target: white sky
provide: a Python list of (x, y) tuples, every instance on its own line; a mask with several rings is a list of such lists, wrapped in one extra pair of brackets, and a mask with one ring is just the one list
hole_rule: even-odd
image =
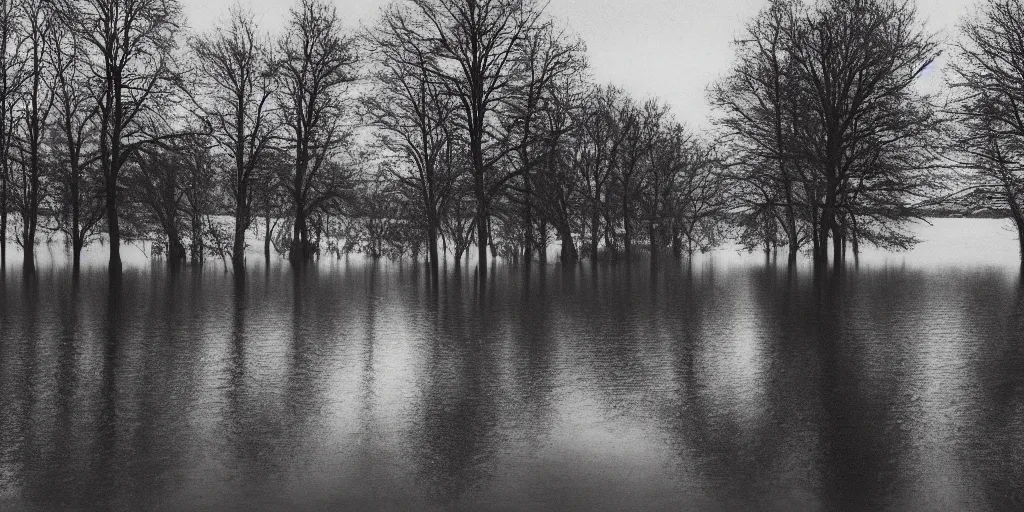
[[(669, 103), (678, 119), (694, 126), (705, 126), (709, 115), (705, 92), (708, 85), (726, 72), (731, 61), (730, 41), (740, 33), (746, 20), (752, 17), (766, 4), (766, 0), (550, 0), (548, 14), (562, 20), (586, 42), (593, 75), (598, 81), (616, 83), (640, 98), (655, 96)], [(254, 10), (265, 31), (277, 32), (292, 2), (284, 0), (181, 0), (190, 26), (195, 29), (206, 29), (215, 20), (225, 14), (229, 6), (239, 1)], [(956, 34), (956, 25), (978, 0), (917, 0), (919, 12), (931, 30), (941, 33), (943, 40), (952, 41)], [(334, 0), (341, 15), (352, 28), (372, 24), (380, 9), (392, 0)], [(930, 88), (940, 82), (940, 73), (933, 73), (925, 87)], [(941, 58), (936, 70), (944, 65)]]

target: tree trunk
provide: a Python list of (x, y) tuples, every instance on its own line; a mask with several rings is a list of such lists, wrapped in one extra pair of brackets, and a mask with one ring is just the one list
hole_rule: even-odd
[(819, 259), (820, 248), (818, 208), (816, 204), (811, 209), (811, 214), (812, 224), (810, 229), (812, 236), (812, 252), (816, 261)]
[(193, 263), (197, 263), (202, 262), (205, 250), (202, 232), (202, 220), (201, 215), (193, 214), (191, 221), (191, 257)]
[(442, 230), (438, 230), (441, 237), (441, 249), (440, 256), (444, 256), (446, 258), (448, 253), (448, 249), (447, 238)]
[(28, 273), (34, 272), (35, 268), (34, 261), (34, 241), (26, 239), (24, 242), (23, 261), (23, 267), (25, 272)]
[(289, 254), (289, 259), (292, 263), (305, 262), (311, 254), (309, 248), (309, 234), (305, 198), (303, 192), (306, 182), (306, 176), (310, 159), (308, 145), (310, 141), (305, 137), (300, 135), (296, 151), (295, 175), (293, 181), (292, 197), (294, 205), (294, 213), (293, 234)]
[(773, 69), (775, 105), (775, 123), (776, 147), (778, 154), (780, 174), (783, 176), (786, 202), (785, 208), (786, 228), (788, 239), (789, 257), (790, 263), (795, 261), (798, 248), (798, 241), (793, 188), (793, 180), (791, 176), (783, 154), (784, 139), (783, 130), (783, 113), (781, 107), (781, 100), (782, 94), (777, 62), (773, 54)]
[(540, 226), (539, 239), (540, 243), (538, 248), (539, 250), (539, 259), (541, 264), (547, 263), (547, 246), (548, 238), (547, 234), (548, 230), (548, 226), (546, 221), (541, 221)]
[(428, 265), (433, 278), (437, 278), (439, 271), (439, 262), (437, 232), (438, 232), (436, 219), (430, 219), (427, 233), (428, 243)]
[(308, 228), (306, 215), (304, 213), (301, 206), (297, 206), (293, 228), (293, 236), (289, 253), (289, 258), (293, 263), (305, 261), (309, 256)]
[(1017, 230), (1022, 266), (1024, 266), (1024, 218), (1017, 218), (1016, 221)]
[(265, 228), (264, 251), (266, 266), (269, 268), (273, 227), (271, 224), (270, 211), (267, 207), (265, 219)]
[(648, 227), (649, 231), (649, 235), (650, 255), (652, 262), (656, 262), (658, 257), (659, 245), (656, 226), (654, 222), (650, 222)]
[(567, 229), (560, 229), (561, 247), (561, 260), (564, 265), (575, 265), (578, 260), (578, 252), (572, 239), (571, 232)]
[(623, 216), (622, 220), (623, 224), (623, 243), (625, 258), (630, 259), (632, 251), (632, 238), (631, 227), (629, 219), (630, 212), (628, 195), (629, 185), (629, 180), (623, 180), (623, 187), (622, 210)]
[(249, 216), (245, 206), (241, 206), (236, 210), (235, 222), (234, 239), (232, 249), (232, 261), (233, 267), (237, 270), (243, 269), (245, 265), (245, 253), (246, 243), (245, 238), (248, 227), (248, 220)]
[(0, 273), (5, 268), (6, 262), (7, 242), (6, 244), (7, 232), (7, 225), (8, 217), (6, 205), (7, 204), (6, 183), (4, 183), (4, 189), (3, 194), (0, 194)]
[(107, 214), (109, 241), (109, 271), (113, 274), (119, 274), (122, 269), (122, 264), (120, 252), (120, 239), (121, 241), (119, 222), (117, 210), (117, 193), (116, 182), (112, 179), (108, 179), (106, 189)]
[(676, 258), (680, 258), (682, 255), (682, 240), (681, 231), (678, 222), (674, 221), (672, 225), (672, 250), (673, 254)]
[(497, 249), (494, 240), (493, 231), (492, 220), (488, 215), (487, 222), (488, 244), (490, 250), (490, 254), (492, 260), (497, 258)]
[[(0, 158), (4, 159), (0, 165), (0, 170), (3, 174), (0, 178), (0, 272), (4, 271), (6, 264), (6, 259), (7, 245), (6, 241), (7, 235), (8, 211), (8, 172), (6, 155), (6, 151), (0, 151)], [(6, 145), (5, 136), (0, 129), (0, 144)], [(0, 120), (0, 123), (6, 124), (6, 120)], [(0, 115), (6, 115), (3, 111)]]
[(481, 283), (485, 282), (487, 271), (487, 249), (489, 238), (489, 221), (487, 211), (486, 199), (482, 174), (475, 174), (475, 188), (477, 204), (476, 220), (477, 234), (478, 258), (478, 266)]
[(77, 161), (73, 156), (71, 165), (72, 171), (71, 189), (72, 211), (72, 226), (71, 230), (73, 275), (78, 275), (80, 270), (80, 263), (81, 251), (84, 241), (79, 235), (80, 231), (80, 205), (79, 184), (80, 174)]
[(526, 190), (523, 222), (525, 228), (523, 256), (525, 264), (530, 264), (533, 259), (535, 240), (535, 236), (532, 201), (532, 185), (528, 172), (525, 176), (525, 186)]
[(72, 238), (73, 275), (77, 275), (80, 273), (81, 263), (81, 254), (84, 244), (82, 239), (78, 236), (76, 231)]
[(173, 268), (186, 260), (187, 256), (186, 250), (181, 240), (180, 234), (175, 226), (170, 225), (165, 228), (165, 234), (167, 238), (168, 248), (168, 262)]
[(787, 184), (787, 191), (786, 222), (787, 224), (786, 229), (787, 233), (788, 259), (791, 263), (796, 261), (799, 242), (794, 210), (792, 202), (792, 188), (791, 184)]
[(613, 224), (608, 214), (606, 215), (604, 225), (604, 233), (606, 253), (611, 253), (617, 259), (617, 246), (613, 230)]
[(35, 270), (34, 260), (35, 238), (38, 219), (39, 183), (39, 172), (38, 149), (34, 148), (30, 158), (31, 174), (28, 195), (25, 199), (24, 209), (22, 216), (23, 262), (23, 266), (26, 272), (31, 272)]
[(1010, 208), (1012, 217), (1017, 228), (1019, 246), (1022, 265), (1024, 267), (1024, 208), (1022, 208), (1012, 188), (1008, 185), (1004, 185), (1007, 202)]
[[(830, 178), (827, 185), (826, 200), (820, 221), (819, 246), (818, 263), (824, 264), (828, 264), (828, 244), (830, 232), (833, 239), (839, 235), (836, 225), (836, 215), (837, 193), (835, 190), (837, 187)], [(838, 246), (833, 248), (834, 251)]]
[(833, 220), (832, 225), (833, 258), (833, 266), (838, 269), (842, 263), (843, 239), (842, 231), (839, 223)]

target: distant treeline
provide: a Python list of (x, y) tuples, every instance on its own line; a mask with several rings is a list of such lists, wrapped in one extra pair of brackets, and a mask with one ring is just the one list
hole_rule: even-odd
[[(583, 43), (532, 0), (395, 0), (370, 27), (348, 32), (334, 7), (323, 0), (298, 0), (278, 34), (265, 33), (245, 7), (234, 7), (208, 32), (188, 33), (177, 0), (1, 0), (0, 5), (0, 235), (4, 260), (9, 240), (23, 247), (26, 268), (32, 268), (36, 243), (56, 235), (67, 241), (77, 270), (83, 246), (106, 236), (112, 271), (119, 271), (121, 242), (149, 240), (173, 263), (216, 255), (244, 268), (247, 240), (261, 239), (267, 259), (274, 250), (299, 263), (321, 253), (360, 251), (375, 257), (424, 256), (434, 271), (449, 254), (459, 266), (475, 247), (482, 275), (489, 257), (548, 260), (547, 247), (554, 242), (565, 265), (586, 258), (627, 258), (641, 250), (655, 258), (711, 249), (730, 239), (751, 250), (809, 252), (817, 263), (841, 262), (864, 244), (899, 250), (915, 244), (906, 222), (929, 212), (1004, 211), (1024, 230), (1024, 0), (984, 0), (950, 46), (926, 30), (912, 3), (898, 0), (775, 0), (750, 20), (734, 42), (735, 62), (709, 90), (714, 128), (698, 134), (673, 117), (663, 101), (634, 98), (618, 87), (593, 83)], [(949, 55), (948, 92), (927, 95), (920, 85), (941, 53)], [(687, 67), (684, 48), (668, 66)]]

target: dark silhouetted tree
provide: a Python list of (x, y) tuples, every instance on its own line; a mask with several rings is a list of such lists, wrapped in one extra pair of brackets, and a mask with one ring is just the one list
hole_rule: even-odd
[(190, 46), (196, 58), (200, 85), (195, 97), (219, 147), (230, 156), (231, 162), (223, 179), (233, 203), (234, 230), (231, 248), (231, 258), (235, 269), (243, 269), (245, 261), (246, 235), (258, 213), (253, 209), (257, 193), (252, 189), (260, 180), (259, 174), (268, 172), (266, 161), (278, 128), (272, 100), (276, 78), (269, 44), (260, 34), (252, 13), (235, 6), (230, 11), (227, 18), (210, 32), (192, 38)]
[(180, 7), (176, 0), (75, 0), (77, 29), (90, 48), (90, 71), (99, 80), (94, 95), (97, 104), (99, 164), (104, 178), (107, 229), (109, 237), (110, 269), (114, 274), (121, 271), (119, 208), (122, 170), (136, 152), (160, 140), (175, 137), (173, 133), (157, 134), (149, 133), (146, 128), (155, 124), (151, 118), (161, 110), (153, 108), (176, 92), (178, 77), (173, 70), (172, 57), (180, 25)]
[(344, 123), (349, 115), (346, 95), (350, 84), (355, 80), (356, 47), (352, 38), (345, 35), (336, 8), (320, 0), (301, 0), (291, 11), (284, 36), (279, 43), (280, 101), (287, 147), (295, 156), (290, 178), (282, 183), (293, 198), (293, 231), (289, 256), (292, 261), (302, 261), (312, 256), (316, 249), (312, 236), (309, 219), (339, 200), (342, 189), (350, 185), (343, 166), (338, 161), (339, 153), (348, 143), (352, 129)]

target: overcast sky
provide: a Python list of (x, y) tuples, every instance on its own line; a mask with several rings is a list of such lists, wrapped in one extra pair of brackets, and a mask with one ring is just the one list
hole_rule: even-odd
[[(548, 14), (562, 20), (586, 42), (593, 75), (597, 80), (621, 85), (637, 97), (655, 96), (667, 101), (678, 119), (694, 126), (704, 126), (709, 114), (705, 92), (708, 84), (724, 74), (731, 61), (730, 41), (741, 31), (744, 23), (766, 4), (766, 0), (550, 0)], [(952, 40), (958, 22), (978, 0), (918, 0), (919, 13), (932, 30), (942, 33), (945, 40)], [(206, 29), (237, 0), (181, 0), (190, 26), (195, 29)], [(392, 0), (334, 0), (342, 16), (351, 27), (372, 24), (380, 9)], [(275, 31), (281, 26), (290, 5), (288, 0), (240, 0), (245, 5), (250, 5), (266, 30)], [(941, 60), (929, 80), (939, 83)]]

